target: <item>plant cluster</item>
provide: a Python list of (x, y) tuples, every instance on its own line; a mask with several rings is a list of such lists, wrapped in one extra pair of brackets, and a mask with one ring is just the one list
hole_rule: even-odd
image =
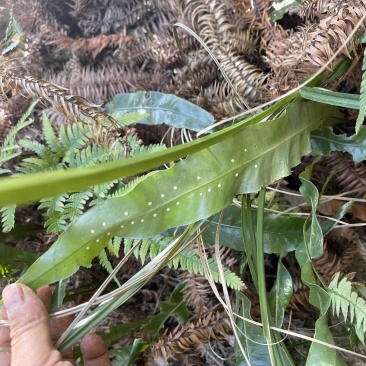
[[(346, 214), (363, 221), (365, 136), (366, 90), (365, 64), (356, 65), (362, 54), (365, 1), (330, 3), (325, 1), (281, 2), (282, 8), (271, 1), (231, 1), (187, 0), (177, 1), (99, 1), (77, 0), (56, 3), (40, 0), (29, 2), (16, 0), (10, 13), (0, 65), (1, 84), (7, 120), (18, 119), (14, 126), (6, 122), (0, 152), (2, 181), (0, 195), (2, 226), (0, 267), (5, 279), (17, 279), (34, 289), (46, 284), (58, 283), (57, 304), (67, 300), (66, 282), (81, 268), (93, 266), (96, 256), (115, 281), (108, 294), (101, 295), (108, 282), (96, 291), (91, 301), (77, 317), (77, 325), (66, 331), (55, 345), (62, 350), (74, 345), (85, 333), (134, 296), (151, 278), (166, 266), (183, 275), (167, 298), (159, 303), (159, 313), (110, 327), (110, 332), (103, 336), (116, 362), (134, 363), (138, 356), (193, 361), (193, 354), (180, 355), (194, 347), (203, 354), (212, 346), (217, 347), (235, 337), (232, 363), (254, 365), (260, 360), (270, 365), (295, 365), (294, 354), (282, 337), (291, 310), (295, 315), (312, 305), (315, 329), (305, 363), (313, 366), (331, 360), (333, 365), (345, 365), (329, 323), (329, 314), (344, 319), (347, 336), (353, 346), (363, 346), (366, 327), (365, 287), (361, 273), (348, 273), (350, 264), (365, 250), (357, 242), (361, 234), (348, 227)], [(42, 235), (50, 235), (51, 246), (39, 257), (9, 245), (11, 235), (27, 235), (30, 229), (22, 220), (19, 206), (37, 201), (36, 210), (42, 212)], [(300, 81), (307, 85), (282, 97), (279, 101), (249, 117), (237, 114), (294, 88)], [(126, 279), (118, 275), (118, 270), (133, 255), (144, 266)], [(148, 143), (163, 138), (160, 127), (165, 124), (178, 133), (184, 143), (178, 146), (172, 131), (169, 146)], [(179, 30), (176, 49), (172, 22), (180, 21), (199, 35), (195, 39)], [(295, 9), (302, 23), (290, 32), (282, 18)], [(354, 129), (337, 107), (359, 110)], [(234, 124), (210, 130), (216, 118), (235, 116)], [(16, 107), (27, 95), (34, 99), (21, 118)], [(201, 43), (210, 48), (223, 74), (216, 70), (213, 59), (202, 52)], [(38, 136), (29, 138), (29, 130), (38, 123)], [(119, 344), (127, 334), (134, 340), (128, 346)], [(340, 93), (358, 85), (357, 94)], [(24, 11), (34, 15), (34, 23), (24, 18)], [(338, 56), (331, 65), (324, 66), (339, 49)], [(191, 138), (205, 128), (207, 133), (203, 137)], [(10, 60), (18, 52), (22, 62)], [(335, 196), (339, 189), (352, 192)], [(110, 102), (101, 109), (96, 103)], [(302, 80), (321, 69), (314, 77)]]

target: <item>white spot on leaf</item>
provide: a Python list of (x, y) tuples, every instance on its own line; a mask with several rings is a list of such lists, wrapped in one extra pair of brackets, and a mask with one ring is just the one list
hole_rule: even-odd
[(94, 234), (95, 232), (94, 228), (93, 230), (92, 228), (91, 233)]
[(161, 194), (161, 198), (164, 198), (165, 196), (165, 194)]
[(128, 212), (127, 211), (123, 213), (125, 214), (123, 215), (128, 216)]
[(148, 205), (151, 206), (152, 204), (152, 202), (148, 202)]

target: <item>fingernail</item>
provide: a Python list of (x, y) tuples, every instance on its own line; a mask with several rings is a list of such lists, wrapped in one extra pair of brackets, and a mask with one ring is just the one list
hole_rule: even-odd
[(8, 286), (3, 290), (3, 294), (2, 295), (4, 303), (8, 313), (10, 313), (18, 307), (24, 303), (24, 294), (23, 290), (20, 285), (15, 284), (11, 284), (13, 285)]

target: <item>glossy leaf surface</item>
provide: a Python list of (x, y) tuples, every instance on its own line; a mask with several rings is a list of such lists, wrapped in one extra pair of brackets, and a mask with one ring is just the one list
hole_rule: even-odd
[(293, 294), (292, 278), (290, 274), (286, 268), (283, 264), (281, 260), (279, 260), (277, 270), (277, 274), (275, 283), (272, 288), (268, 296), (269, 304), (271, 308), (271, 313), (273, 314), (275, 325), (276, 327), (281, 328), (283, 323), (284, 315), (286, 309), (290, 301)]
[(349, 137), (345, 135), (338, 135), (334, 134), (331, 128), (318, 129), (318, 130), (312, 132), (311, 137), (311, 142), (312, 148), (314, 153), (324, 155), (328, 155), (332, 151), (340, 151), (347, 152), (352, 155), (355, 162), (358, 163), (362, 161), (366, 158), (366, 126), (361, 126), (358, 133)]
[(112, 101), (105, 106), (105, 111), (109, 114), (113, 115), (125, 113), (140, 113), (138, 114), (148, 113), (149, 116), (138, 121), (139, 124), (155, 125), (166, 124), (176, 128), (185, 128), (196, 131), (199, 131), (213, 124), (214, 120), (213, 116), (209, 113), (196, 105), (174, 95), (152, 91), (148, 92), (140, 91), (141, 92), (131, 93), (117, 94)]
[(110, 237), (116, 236), (135, 238), (147, 238), (158, 234), (172, 227), (188, 224), (210, 216), (228, 206), (235, 194), (255, 192), (277, 179), (289, 174), (291, 167), (298, 164), (302, 155), (310, 152), (310, 131), (319, 127), (321, 122), (327, 122), (331, 114), (337, 114), (332, 107), (307, 102), (291, 105), (283, 116), (275, 120), (248, 126), (233, 136), (209, 148), (191, 155), (168, 170), (151, 172), (138, 182), (135, 187), (124, 195), (111, 198), (91, 209), (74, 222), (59, 238), (55, 244), (35, 263), (20, 280), (34, 288), (71, 276), (81, 266), (88, 266), (93, 258), (106, 246)]

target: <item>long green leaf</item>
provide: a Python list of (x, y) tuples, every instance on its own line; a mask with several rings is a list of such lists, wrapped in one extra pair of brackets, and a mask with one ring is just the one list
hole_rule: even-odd
[(355, 109), (360, 109), (360, 96), (347, 93), (336, 92), (321, 88), (315, 87), (309, 88), (311, 87), (304, 87), (300, 89), (300, 94), (303, 98), (311, 100), (320, 103), (341, 107)]
[(331, 128), (325, 128), (316, 130), (312, 132), (311, 137), (311, 142), (313, 151), (315, 154), (326, 155), (330, 154), (331, 151), (341, 151), (350, 153), (352, 155), (355, 162), (358, 163), (362, 161), (366, 158), (366, 126), (361, 126), (358, 133), (351, 136), (341, 135), (337, 135), (333, 133)]
[(0, 207), (10, 203), (25, 203), (34, 201), (47, 196), (52, 196), (70, 191), (75, 191), (84, 189), (92, 185), (145, 172), (151, 169), (187, 156), (216, 144), (238, 133), (248, 126), (259, 122), (279, 109), (283, 105), (288, 101), (285, 99), (263, 112), (247, 119), (242, 122), (220, 131), (185, 144), (161, 151), (151, 153), (131, 159), (122, 160), (84, 168), (34, 174), (21, 177), (4, 178), (1, 182), (0, 189)]
[[(327, 315), (330, 305), (330, 296), (322, 287), (317, 284), (315, 274), (311, 260), (320, 256), (323, 251), (323, 233), (320, 225), (318, 222), (315, 214), (319, 199), (319, 194), (315, 186), (309, 180), (304, 178), (307, 172), (303, 172), (300, 178), (302, 182), (300, 190), (306, 202), (310, 204), (312, 208), (311, 219), (310, 225), (304, 234), (304, 241), (297, 249), (295, 254), (301, 268), (301, 276), (302, 282), (310, 288), (310, 293), (309, 300), (311, 304), (317, 307), (320, 311), (320, 316), (316, 323), (316, 330), (314, 338), (331, 344), (335, 344), (333, 338), (327, 323)], [(344, 366), (345, 364), (339, 355), (337, 350), (318, 344), (313, 342), (310, 349), (306, 365), (309, 366), (323, 365), (325, 366), (329, 365)]]
[(333, 108), (318, 104), (304, 102), (292, 105), (287, 109), (287, 113), (275, 120), (250, 126), (230, 138), (212, 147), (190, 156), (169, 169), (150, 173), (125, 195), (111, 198), (85, 213), (78, 219), (61, 235), (57, 241), (28, 271), (20, 280), (34, 288), (68, 277), (76, 271), (80, 265), (88, 266), (93, 258), (106, 246), (110, 237), (116, 236), (135, 238), (147, 238), (158, 234), (171, 227), (188, 224), (210, 216), (228, 205), (235, 194), (252, 192), (290, 173), (291, 167), (298, 164), (302, 155), (310, 151), (310, 131), (329, 118), (335, 112)]
[(199, 131), (213, 124), (214, 120), (211, 114), (199, 107), (185, 100), (174, 95), (151, 91), (152, 92), (148, 92), (141, 91), (134, 93), (117, 94), (112, 101), (105, 106), (105, 110), (108, 114), (115, 115), (126, 113), (148, 113), (148, 117), (142, 119), (137, 122), (140, 124), (154, 125), (161, 124), (166, 124), (178, 128), (187, 128), (195, 131)]

